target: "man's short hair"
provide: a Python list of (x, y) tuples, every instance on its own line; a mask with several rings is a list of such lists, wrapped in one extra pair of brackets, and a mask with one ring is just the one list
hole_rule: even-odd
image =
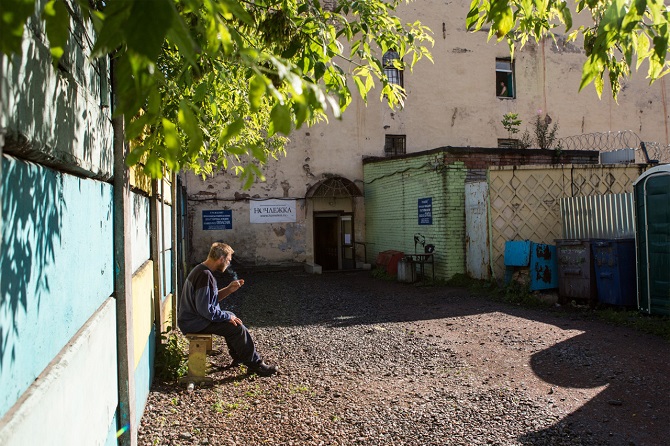
[(208, 257), (213, 260), (218, 260), (223, 257), (225, 257), (230, 254), (231, 256), (235, 251), (228, 245), (224, 243), (220, 242), (216, 242), (212, 244), (209, 252)]

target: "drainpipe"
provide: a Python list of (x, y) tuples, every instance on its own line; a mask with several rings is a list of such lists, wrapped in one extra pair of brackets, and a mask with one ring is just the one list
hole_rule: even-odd
[(177, 297), (179, 280), (178, 282), (178, 260), (178, 242), (179, 238), (177, 233), (178, 227), (178, 211), (179, 213), (177, 198), (177, 173), (173, 171), (171, 178), (172, 188), (171, 186), (172, 216), (172, 281), (171, 285), (172, 289), (172, 322), (173, 326), (176, 326), (177, 316)]
[[(114, 256), (114, 296), (116, 300), (117, 359), (118, 391), (118, 425), (119, 429), (118, 446), (137, 446), (137, 429), (135, 396), (132, 303), (132, 277), (130, 233), (130, 215), (131, 217), (129, 174), (125, 161), (127, 146), (125, 139), (124, 116), (112, 117), (114, 162), (113, 171), (113, 205), (114, 227), (113, 234)], [(114, 93), (116, 85), (115, 61), (112, 55), (110, 62), (110, 68), (112, 80), (112, 98), (115, 99)]]
[(154, 320), (154, 326), (156, 334), (156, 347), (161, 343), (162, 324), (161, 309), (162, 296), (161, 283), (161, 272), (160, 268), (161, 262), (159, 243), (160, 228), (158, 216), (159, 215), (160, 203), (158, 195), (158, 180), (153, 179), (151, 183), (150, 210), (150, 243), (151, 257), (153, 265), (153, 298)]

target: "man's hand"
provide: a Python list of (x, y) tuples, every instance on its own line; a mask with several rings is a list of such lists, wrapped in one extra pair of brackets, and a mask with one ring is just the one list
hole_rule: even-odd
[(239, 317), (233, 315), (230, 320), (229, 322), (236, 326), (239, 326), (243, 324), (242, 320), (238, 318)]
[(243, 285), (244, 285), (244, 279), (239, 279), (231, 282), (226, 288), (228, 289), (229, 293), (230, 294), (231, 294), (236, 291)]
[(245, 283), (244, 279), (239, 279), (233, 281), (227, 286), (218, 290), (218, 300), (219, 302), (231, 294), (239, 289)]

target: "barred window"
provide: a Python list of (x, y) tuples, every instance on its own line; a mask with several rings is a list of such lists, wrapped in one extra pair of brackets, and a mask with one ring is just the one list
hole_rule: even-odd
[(391, 83), (399, 85), (400, 87), (404, 87), (403, 71), (402, 68), (398, 68), (402, 63), (399, 54), (394, 50), (388, 50), (383, 56), (382, 62), (383, 64), (385, 74), (388, 78)]
[(385, 155), (388, 156), (401, 155), (406, 153), (406, 135), (385, 135), (385, 148), (384, 146)]

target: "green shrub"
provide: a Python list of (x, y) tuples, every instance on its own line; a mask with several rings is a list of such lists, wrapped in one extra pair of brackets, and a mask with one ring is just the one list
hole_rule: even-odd
[(155, 361), (155, 377), (159, 380), (165, 382), (176, 381), (187, 374), (187, 362), (188, 356), (185, 352), (187, 345), (187, 341), (178, 331), (168, 327), (166, 331), (161, 333), (161, 341), (157, 347)]

